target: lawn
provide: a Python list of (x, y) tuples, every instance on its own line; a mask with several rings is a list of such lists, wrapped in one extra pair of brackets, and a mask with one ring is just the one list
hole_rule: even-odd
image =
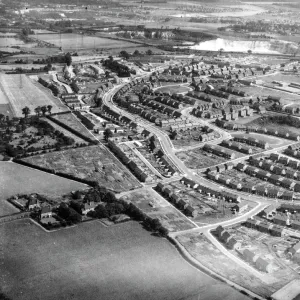
[(95, 138), (89, 131), (80, 121), (80, 120), (76, 118), (76, 116), (71, 113), (67, 113), (63, 114), (60, 114), (52, 116), (55, 120), (57, 120), (62, 123), (66, 125), (79, 133), (84, 136), (92, 140), (95, 140)]
[(64, 151), (56, 152), (33, 156), (22, 159), (22, 160), (31, 164), (49, 169), (54, 170), (58, 173), (68, 174), (77, 178), (93, 181), (97, 181), (99, 184), (115, 191), (124, 191), (140, 187), (138, 180), (123, 166), (121, 162), (108, 151), (102, 144), (98, 146), (92, 146), (74, 149), (69, 149)]
[(80, 299), (99, 300), (127, 299), (144, 300), (160, 299), (169, 300), (190, 299), (213, 300), (244, 300), (248, 298), (232, 288), (198, 271), (187, 263), (167, 240), (155, 237), (145, 230), (136, 222), (130, 222), (115, 226), (105, 227), (97, 221), (87, 223), (65, 230), (47, 233), (29, 221), (22, 220), (4, 224), (0, 226), (1, 241), (5, 247), (1, 247), (2, 253), (5, 259), (0, 266), (3, 293), (15, 300), (55, 299), (74, 300)]
[[(52, 105), (52, 113), (66, 111), (67, 109), (60, 101), (52, 95), (50, 91), (46, 90), (36, 82), (35, 82), (30, 79), (25, 75), (10, 75), (0, 74), (0, 90), (2, 91), (0, 97), (0, 104), (10, 104), (10, 108), (13, 113), (15, 117), (22, 117), (22, 109), (27, 105), (30, 109), (32, 114), (34, 114), (34, 109), (38, 106), (48, 105)], [(8, 110), (5, 106), (3, 111), (1, 112), (5, 114), (5, 109)]]
[(88, 187), (83, 184), (63, 178), (43, 172), (25, 167), (21, 165), (9, 162), (0, 162), (0, 197), (1, 201), (0, 212), (0, 216), (12, 213), (18, 211), (4, 200), (11, 196), (20, 193), (27, 194), (36, 192), (43, 194), (56, 195), (58, 196), (74, 190), (84, 189)]

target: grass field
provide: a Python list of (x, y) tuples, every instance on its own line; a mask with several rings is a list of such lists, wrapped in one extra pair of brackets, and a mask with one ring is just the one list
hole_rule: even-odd
[(27, 220), (0, 225), (1, 244), (0, 275), (3, 292), (15, 300), (48, 300), (52, 299), (71, 300), (80, 300), (84, 299), (93, 300), (155, 300), (159, 299), (170, 300), (222, 300), (244, 300), (248, 298), (230, 287), (213, 279), (190, 266), (167, 240), (155, 237), (144, 230), (137, 222), (130, 222), (115, 226), (107, 227), (96, 221), (87, 223), (65, 230), (47, 233)]
[(5, 108), (9, 104), (11, 110), (14, 116), (18, 117), (22, 117), (22, 109), (27, 105), (30, 109), (32, 114), (34, 114), (34, 109), (38, 106), (48, 105), (52, 105), (52, 113), (61, 112), (67, 110), (65, 106), (56, 98), (49, 92), (40, 87), (38, 83), (30, 80), (27, 76), (23, 75), (8, 75), (0, 74), (0, 88), (1, 92), (0, 97), (0, 104), (5, 104), (4, 111), (0, 111), (1, 113), (5, 114)]
[(19, 193), (39, 193), (58, 196), (74, 190), (84, 189), (88, 187), (86, 185), (43, 172), (28, 168), (21, 165), (9, 162), (0, 162), (0, 216), (18, 211), (5, 201), (9, 197)]
[(156, 90), (163, 93), (167, 93), (170, 92), (172, 94), (177, 93), (175, 94), (186, 93), (191, 90), (190, 88), (183, 86), (166, 86), (164, 87), (159, 88)]
[(104, 38), (97, 37), (85, 36), (78, 34), (61, 34), (61, 38), (59, 34), (42, 34), (38, 35), (30, 36), (36, 38), (40, 40), (56, 45), (57, 47), (61, 47), (65, 50), (89, 49), (98, 48), (103, 48), (101, 49), (110, 48), (117, 48), (129, 46), (134, 46), (133, 43), (115, 40)]
[(82, 148), (70, 149), (63, 151), (49, 153), (25, 158), (22, 160), (32, 164), (50, 169), (53, 169), (57, 172), (71, 175), (77, 178), (91, 180), (99, 182), (99, 184), (116, 191), (124, 191), (140, 187), (138, 180), (122, 165), (120, 161), (111, 154), (104, 146), (100, 145), (101, 146), (91, 146)]

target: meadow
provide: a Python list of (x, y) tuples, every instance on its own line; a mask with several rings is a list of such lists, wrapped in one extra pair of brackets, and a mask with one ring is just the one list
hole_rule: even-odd
[(137, 222), (130, 222), (105, 228), (99, 221), (88, 222), (75, 227), (50, 233), (45, 232), (28, 220), (23, 220), (4, 224), (0, 226), (1, 243), (0, 270), (3, 292), (9, 297), (15, 300), (59, 299), (64, 300), (71, 299), (108, 300), (119, 299), (152, 300), (156, 299), (173, 300), (185, 299), (194, 300), (198, 299), (205, 300), (244, 300), (248, 298), (232, 288), (212, 278), (190, 266), (167, 240), (153, 236), (150, 232), (145, 231)]
[(22, 109), (26, 106), (30, 108), (32, 114), (34, 114), (34, 109), (38, 106), (48, 105), (52, 105), (52, 113), (66, 111), (67, 109), (60, 101), (60, 100), (54, 97), (51, 92), (45, 89), (36, 82), (32, 81), (27, 76), (23, 75), (10, 75), (0, 74), (0, 87), (1, 91), (0, 98), (0, 104), (5, 107), (9, 105), (9, 106), (15, 117), (23, 117), (22, 113)]

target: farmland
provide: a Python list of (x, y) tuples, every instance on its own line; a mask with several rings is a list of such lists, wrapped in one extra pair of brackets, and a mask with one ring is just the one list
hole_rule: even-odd
[(0, 74), (0, 113), (7, 115), (12, 115), (16, 117), (22, 117), (22, 108), (28, 106), (32, 114), (34, 114), (34, 109), (38, 106), (48, 105), (52, 105), (52, 113), (65, 111), (66, 107), (61, 103), (59, 99), (55, 98), (50, 92), (45, 90), (37, 83), (30, 80), (27, 76), (23, 75), (8, 75)]
[(9, 197), (21, 193), (27, 194), (32, 193), (38, 193), (58, 196), (74, 190), (84, 189), (88, 187), (83, 184), (63, 178), (45, 173), (40, 171), (25, 167), (24, 166), (9, 162), (0, 162), (0, 199), (1, 197), (0, 215), (3, 215), (15, 212), (15, 209), (10, 206), (5, 200)]
[(102, 300), (121, 299), (135, 299), (142, 300), (163, 299), (167, 300), (182, 299), (188, 299), (192, 300), (200, 298), (204, 300), (212, 299), (217, 300), (241, 300), (249, 299), (230, 287), (198, 271), (183, 260), (173, 246), (166, 240), (155, 237), (145, 231), (137, 222), (131, 222), (117, 226), (105, 227), (97, 221), (86, 223), (79, 226), (54, 232), (50, 234), (45, 232), (28, 221), (17, 221), (0, 226), (1, 246), (5, 259), (0, 266), (3, 292), (14, 300), (49, 299), (99, 299), (100, 294)]
[(22, 159), (24, 161), (33, 165), (45, 168), (51, 170), (55, 170), (56, 173), (66, 174), (75, 178), (91, 181), (97, 181), (99, 184), (115, 191), (121, 191), (128, 190), (140, 187), (140, 185), (137, 180), (103, 145), (99, 146), (93, 146), (81, 148), (65, 150), (66, 151), (47, 153), (48, 154), (34, 156)]
[(104, 49), (115, 48), (121, 49), (119, 48), (122, 47), (135, 46), (135, 44), (128, 42), (121, 41), (105, 38), (85, 36), (78, 34), (61, 34), (61, 38), (59, 34), (41, 34), (37, 36), (31, 36), (33, 37), (46, 42), (53, 44), (58, 47), (62, 47), (66, 51), (76, 50), (81, 49), (89, 49), (100, 48)]
[(79, 119), (76, 118), (74, 114), (70, 113), (65, 113), (67, 114), (62, 114), (54, 115), (53, 118), (54, 119), (66, 125), (67, 127), (71, 128), (82, 135), (90, 139), (95, 140), (94, 136), (89, 132), (79, 120)]

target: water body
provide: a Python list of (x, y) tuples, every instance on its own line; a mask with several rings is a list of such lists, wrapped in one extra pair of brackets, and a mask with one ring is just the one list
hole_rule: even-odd
[(246, 52), (250, 49), (253, 53), (280, 54), (292, 54), (296, 52), (298, 48), (297, 44), (289, 42), (277, 40), (263, 41), (239, 40), (230, 40), (218, 38), (219, 39), (203, 42), (188, 48), (196, 50), (213, 51), (218, 51), (222, 49), (227, 52)]

